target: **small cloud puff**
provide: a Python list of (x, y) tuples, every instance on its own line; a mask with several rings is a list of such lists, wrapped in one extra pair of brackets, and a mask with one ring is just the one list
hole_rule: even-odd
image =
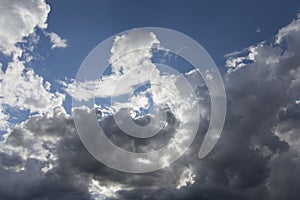
[(60, 48), (66, 48), (67, 46), (67, 41), (66, 39), (62, 39), (59, 35), (54, 32), (50, 32), (52, 33), (45, 33), (47, 34), (45, 35), (49, 37), (52, 44), (51, 49)]

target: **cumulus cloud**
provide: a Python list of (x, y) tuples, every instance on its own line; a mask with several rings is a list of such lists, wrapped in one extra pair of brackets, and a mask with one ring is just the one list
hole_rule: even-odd
[[(123, 35), (115, 37), (114, 43), (111, 49), (111, 54), (109, 62), (111, 64), (112, 74), (105, 76), (99, 77), (99, 79), (93, 80), (88, 80), (83, 82), (71, 81), (71, 83), (62, 83), (66, 88), (66, 92), (70, 94), (74, 98), (78, 100), (88, 100), (95, 97), (106, 97), (122, 95), (133, 92), (133, 87), (139, 84), (145, 83), (146, 81), (153, 80), (157, 80), (159, 76), (159, 72), (156, 67), (151, 61), (152, 53), (152, 47), (159, 44), (159, 42), (154, 34), (145, 32), (143, 31), (135, 30)], [(118, 84), (118, 89), (115, 88)]]
[(51, 84), (43, 79), (41, 76), (36, 75), (32, 69), (25, 69), (24, 62), (20, 61), (9, 62), (6, 70), (4, 71), (1, 70), (0, 77), (1, 82), (0, 85), (2, 89), (1, 96), (1, 104), (17, 108), (23, 110), (29, 109), (32, 112), (38, 112), (43, 113), (47, 112), (52, 111), (54, 107), (61, 105), (64, 99), (64, 95), (59, 93), (54, 93), (50, 92)]
[(46, 4), (44, 0), (30, 1), (28, 2), (20, 0), (4, 0), (0, 2), (0, 13), (1, 17), (0, 24), (1, 28), (0, 37), (0, 51), (6, 54), (17, 53), (22, 50), (15, 45), (19, 42), (22, 42), (25, 37), (33, 33), (37, 27), (43, 29), (47, 28), (47, 18), (50, 11), (50, 7)]
[[(222, 137), (219, 143), (219, 151), (217, 150), (208, 158), (220, 166), (213, 166), (213, 172), (219, 176), (208, 178), (208, 189), (220, 192), (219, 193), (211, 194), (205, 199), (213, 199), (223, 197), (223, 199), (298, 199), (300, 194), (293, 188), (300, 183), (293, 178), (293, 174), (299, 173), (299, 125), (299, 119), (298, 104), (295, 103), (299, 96), (299, 74), (300, 64), (299, 55), (300, 51), (299, 46), (300, 39), (299, 34), (299, 30), (296, 34), (294, 27), (299, 20), (297, 19), (283, 29), (292, 31), (286, 33), (279, 44), (274, 45), (275, 41), (269, 44), (265, 42), (249, 48), (248, 52), (254, 55), (251, 62), (245, 61), (238, 61), (245, 65), (242, 67), (236, 66), (232, 69), (224, 76), (225, 84), (227, 89), (228, 105), (227, 120)], [(205, 191), (196, 193), (201, 196), (205, 196)], [(213, 181), (217, 181), (220, 184), (214, 184)], [(279, 30), (279, 36), (283, 34)], [(290, 167), (286, 168), (287, 162)], [(245, 58), (249, 58), (248, 54)]]
[[(125, 196), (139, 195), (141, 194), (133, 194), (138, 190), (145, 191), (145, 196), (150, 196), (152, 190), (168, 190), (173, 191), (176, 187), (179, 189), (193, 182), (193, 175), (189, 166), (182, 162), (183, 167), (168, 169), (148, 174), (132, 174), (122, 173), (105, 166), (91, 156), (80, 141), (76, 131), (73, 119), (65, 114), (63, 108), (57, 108), (52, 115), (36, 116), (32, 117), (25, 122), (15, 127), (13, 131), (5, 135), (5, 140), (1, 142), (0, 149), (0, 171), (1, 177), (0, 186), (0, 193), (2, 197), (8, 200), (13, 199), (37, 199), (41, 198), (52, 199), (121, 199)], [(111, 120), (106, 128), (113, 132), (121, 134), (121, 133)], [(134, 148), (147, 145), (137, 141), (136, 142), (126, 144)], [(17, 185), (18, 187), (12, 189), (11, 185)], [(116, 143), (117, 139), (111, 138)], [(89, 112), (84, 109), (83, 112)]]
[(49, 33), (47, 33), (45, 34), (49, 37), (52, 44), (51, 49), (60, 48), (66, 48), (67, 46), (67, 41), (66, 39), (62, 39), (59, 35), (53, 32)]
[[(12, 108), (22, 110), (28, 110), (32, 113), (41, 113), (52, 112), (53, 108), (61, 105), (64, 99), (64, 95), (57, 92), (50, 91), (52, 85), (42, 77), (38, 75), (31, 69), (26, 67), (26, 63), (31, 61), (34, 56), (31, 55), (34, 49), (34, 45), (39, 42), (39, 37), (36, 33), (36, 29), (38, 28), (43, 30), (47, 28), (47, 18), (50, 11), (50, 6), (43, 0), (32, 1), (10, 0), (5, 0), (0, 2), (0, 25), (2, 28), (0, 34), (0, 52), (10, 58), (6, 66), (1, 65), (0, 74), (0, 86), (1, 90), (0, 101), (0, 131), (9, 129), (9, 125), (8, 121), (10, 116), (8, 112), (6, 112), (6, 108)], [(56, 33), (50, 33), (50, 37), (53, 42), (55, 47), (63, 47), (65, 44), (65, 40), (61, 39)], [(22, 43), (27, 45), (18, 45)]]
[[(21, 42), (25, 42), (25, 38), (33, 34), (35, 34), (35, 30), (38, 28), (44, 30), (48, 27), (47, 21), (48, 15), (50, 11), (50, 7), (44, 0), (28, 1), (28, 2), (20, 0), (4, 0), (0, 2), (0, 13), (1, 17), (0, 24), (1, 28), (0, 39), (0, 51), (5, 54), (8, 55), (14, 54), (21, 57), (22, 49), (17, 44)], [(62, 38), (54, 32), (49, 33), (45, 31), (46, 35), (49, 36), (50, 40), (52, 44), (52, 49), (57, 48), (65, 48), (67, 45), (67, 40)]]
[[(189, 92), (192, 89), (185, 86), (183, 79), (173, 74), (163, 74), (151, 60), (153, 53), (153, 48), (158, 47), (160, 42), (154, 33), (141, 30), (134, 30), (126, 34), (116, 37), (112, 46), (109, 61), (111, 65), (112, 74), (103, 76), (95, 80), (88, 80), (81, 82), (73, 81), (70, 83), (61, 82), (65, 88), (66, 92), (71, 95), (74, 99), (81, 101), (86, 101), (95, 97), (113, 97), (123, 95), (129, 95), (134, 93), (138, 86), (150, 84), (150, 87), (144, 91), (149, 93), (153, 100), (153, 104), (168, 105), (178, 117), (183, 121), (193, 121), (193, 119), (188, 117), (187, 112), (192, 109), (196, 110), (196, 96), (192, 96)], [(138, 98), (132, 97), (129, 102), (119, 101), (111, 106), (117, 111), (123, 108), (134, 108), (138, 109), (136, 105), (148, 105), (145, 101), (146, 97), (145, 94), (138, 94), (143, 96), (145, 98)], [(183, 97), (188, 95), (191, 95), (188, 99)], [(137, 98), (142, 101), (137, 102)]]
[[(152, 160), (163, 166), (171, 162), (176, 156), (184, 153), (184, 149), (191, 143), (193, 135), (196, 134), (200, 115), (197, 96), (189, 86), (189, 83), (181, 76), (172, 74), (162, 73), (152, 61), (153, 52), (153, 48), (160, 44), (154, 33), (140, 30), (133, 30), (128, 33), (116, 37), (111, 48), (111, 54), (109, 60), (111, 64), (111, 74), (100, 77), (95, 80), (90, 80), (82, 82), (77, 82), (67, 85), (66, 91), (76, 100), (86, 100), (94, 97), (94, 91), (96, 97), (111, 97), (113, 102), (110, 107), (115, 111), (111, 113), (117, 118), (116, 122), (124, 132), (136, 137), (140, 136), (144, 137), (148, 133), (156, 133), (168, 123), (164, 120), (167, 116), (166, 111), (170, 110), (178, 122), (178, 126), (174, 131), (174, 135), (165, 148), (172, 152), (167, 155), (161, 153), (160, 155), (154, 154), (138, 160), (149, 168), (153, 164)], [(150, 119), (150, 131), (135, 126), (131, 119), (131, 117), (139, 121), (145, 121), (140, 116), (147, 115)], [(121, 165), (125, 165), (131, 159), (127, 158)], [(89, 118), (87, 116), (86, 121), (80, 123), (87, 124)], [(196, 113), (194, 117), (188, 114), (192, 112)], [(156, 161), (157, 156), (160, 156), (160, 160)], [(128, 113), (132, 114), (129, 117)]]
[(33, 69), (27, 68), (25, 66), (25, 61), (21, 61), (17, 59), (15, 59), (8, 63), (6, 69), (0, 69), (0, 86), (1, 90), (0, 103), (0, 109), (1, 113), (0, 115), (1, 121), (0, 126), (0, 130), (4, 131), (8, 130), (10, 125), (8, 121), (10, 117), (10, 113), (6, 111), (8, 107), (16, 109), (23, 111), (27, 111), (27, 110), (31, 113), (51, 113), (56, 106), (61, 106), (64, 99), (65, 95), (58, 92), (52, 92), (50, 82), (44, 80), (44, 78), (36, 74)]
[[(155, 172), (144, 174), (130, 174), (119, 172), (105, 166), (93, 158), (84, 147), (77, 135), (72, 117), (66, 115), (62, 109), (57, 108), (52, 115), (36, 116), (17, 126), (11, 131), (5, 135), (5, 140), (1, 142), (0, 157), (0, 195), (5, 199), (114, 199), (122, 200), (145, 199), (153, 200), (168, 199), (203, 199), (207, 200), (218, 199), (249, 199), (276, 200), (284, 199), (295, 200), (299, 199), (300, 194), (298, 189), (300, 185), (298, 175), (300, 171), (299, 127), (300, 121), (300, 105), (296, 103), (299, 99), (300, 79), (300, 32), (288, 26), (294, 26), (295, 21), (285, 27), (285, 36), (275, 45), (276, 41), (252, 46), (247, 52), (252, 52), (250, 56), (246, 53), (247, 60), (239, 59), (238, 63), (244, 63), (243, 67), (233, 66), (224, 76), (228, 100), (228, 111), (224, 131), (216, 147), (205, 159), (199, 160), (196, 154), (208, 124), (205, 117), (200, 123), (199, 136), (188, 152), (175, 163), (169, 167)], [(111, 113), (100, 121), (111, 140), (126, 149), (144, 151), (148, 143), (127, 138), (114, 122)], [(168, 115), (170, 122), (165, 132), (170, 133), (177, 129), (177, 122), (182, 119), (176, 115)], [(197, 86), (198, 99), (206, 102), (209, 107), (207, 90), (201, 86)], [(161, 143), (150, 143), (150, 148), (156, 148), (170, 138), (167, 137), (158, 138)], [(197, 80), (196, 72), (189, 72), (190, 81)], [(143, 52), (143, 57), (136, 56), (147, 63), (148, 52)], [(182, 113), (192, 118), (194, 113)], [(120, 70), (118, 63), (115, 69)], [(127, 59), (119, 62), (128, 62)], [(235, 59), (232, 54), (230, 59)], [(251, 57), (251, 62), (246, 61)]]

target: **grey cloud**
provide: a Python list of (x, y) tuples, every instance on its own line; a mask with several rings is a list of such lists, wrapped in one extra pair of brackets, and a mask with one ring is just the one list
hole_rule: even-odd
[[(176, 166), (163, 170), (148, 174), (129, 174), (116, 171), (105, 166), (91, 156), (85, 148), (77, 135), (73, 119), (63, 115), (59, 115), (54, 117), (44, 116), (38, 116), (32, 117), (22, 125), (18, 126), (7, 136), (6, 140), (1, 143), (2, 147), (9, 146), (16, 148), (22, 147), (22, 150), (16, 150), (10, 155), (11, 149), (2, 149), (0, 156), (0, 174), (1, 178), (0, 185), (0, 197), (6, 199), (74, 199), (91, 199), (89, 188), (92, 179), (99, 181), (102, 186), (107, 186), (117, 184), (122, 185), (122, 188), (131, 188), (130, 191), (125, 190), (118, 192), (118, 198), (122, 199), (133, 194), (136, 196), (140, 195), (138, 191), (143, 191), (144, 194), (152, 195), (155, 190), (174, 190), (182, 172), (184, 167), (189, 165), (182, 162), (181, 166)], [(105, 129), (111, 133), (117, 132), (120, 136), (121, 133), (114, 130), (113, 121), (108, 117), (104, 123), (108, 123)], [(23, 154), (27, 151), (32, 152), (38, 148), (40, 154), (38, 158), (30, 158), (31, 154)], [(173, 124), (177, 121), (170, 116), (169, 118), (170, 126), (166, 128), (166, 132), (171, 132)], [(146, 144), (144, 142), (136, 141), (133, 149), (137, 149)], [(44, 173), (42, 169), (52, 164), (54, 167)], [(8, 167), (18, 167), (18, 170)], [(26, 137), (29, 133), (31, 133), (30, 137)], [(51, 140), (55, 138), (55, 143)], [(41, 140), (43, 142), (34, 142)], [(25, 160), (21, 159), (25, 156)], [(162, 137), (157, 139), (163, 139)]]

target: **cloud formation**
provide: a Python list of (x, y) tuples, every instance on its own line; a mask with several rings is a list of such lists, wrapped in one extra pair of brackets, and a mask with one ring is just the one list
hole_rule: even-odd
[(1, 17), (0, 24), (1, 28), (0, 37), (0, 51), (6, 54), (16, 53), (19, 54), (21, 50), (17, 45), (17, 43), (22, 42), (24, 38), (35, 32), (35, 28), (39, 28), (43, 29), (47, 28), (47, 18), (50, 11), (50, 7), (46, 4), (44, 0), (40, 0), (27, 2), (20, 0), (4, 0), (0, 2), (0, 12)]
[[(39, 37), (36, 32), (37, 28), (44, 30), (47, 28), (47, 20), (50, 10), (50, 6), (43, 0), (32, 1), (10, 0), (5, 0), (0, 2), (0, 25), (2, 28), (0, 34), (0, 53), (2, 53), (9, 58), (7, 65), (1, 64), (0, 62), (0, 87), (1, 91), (0, 98), (0, 131), (7, 131), (10, 125), (8, 121), (11, 115), (7, 112), (7, 108), (12, 108), (24, 111), (28, 109), (30, 113), (41, 113), (52, 112), (54, 107), (62, 105), (65, 95), (60, 93), (51, 91), (51, 84), (42, 77), (36, 74), (33, 69), (26, 67), (26, 63), (31, 61), (33, 57), (30, 53), (34, 50), (34, 44), (39, 43)], [(53, 43), (52, 47), (66, 47), (66, 40), (61, 39), (56, 33), (49, 33), (51, 40)], [(28, 45), (26, 46), (19, 45), (22, 43)]]
[(59, 35), (54, 32), (50, 32), (52, 33), (45, 33), (47, 34), (45, 35), (49, 37), (52, 44), (51, 49), (60, 48), (66, 48), (67, 46), (67, 41), (66, 39), (62, 39)]
[[(115, 199), (122, 200), (147, 199), (151, 200), (170, 199), (204, 200), (220, 199), (237, 200), (244, 199), (279, 200), (283, 199), (296, 200), (300, 197), (299, 189), (300, 155), (299, 141), (300, 107), (299, 101), (300, 81), (300, 29), (291, 28), (300, 22), (299, 18), (281, 30), (271, 44), (266, 42), (250, 47), (246, 52), (246, 56), (236, 55), (230, 55), (229, 61), (231, 69), (224, 76), (228, 100), (228, 111), (224, 131), (215, 149), (206, 158), (201, 160), (197, 159), (198, 142), (201, 142), (201, 137), (197, 138), (191, 149), (175, 163), (169, 167), (155, 172), (144, 174), (130, 174), (119, 172), (105, 166), (93, 158), (83, 146), (77, 135), (72, 117), (66, 115), (62, 108), (57, 108), (51, 115), (37, 116), (32, 117), (5, 135), (5, 140), (1, 142), (0, 157), (0, 196), (7, 200), (14, 199)], [(112, 136), (112, 140), (117, 143), (121, 132), (110, 117), (103, 119), (102, 123)], [(137, 148), (143, 149), (146, 144), (139, 141), (123, 143), (124, 148), (132, 149)], [(207, 91), (202, 87), (198, 88), (201, 99), (209, 106)], [(207, 128), (207, 118), (204, 117), (200, 124), (199, 135), (203, 134)], [(175, 117), (168, 130), (176, 127), (177, 115)], [(192, 112), (184, 113), (183, 117), (194, 117)], [(147, 57), (149, 52), (143, 52), (143, 58)], [(131, 59), (127, 59), (121, 62), (127, 62)], [(192, 75), (191, 80), (197, 79)], [(173, 119), (171, 114), (168, 119)]]

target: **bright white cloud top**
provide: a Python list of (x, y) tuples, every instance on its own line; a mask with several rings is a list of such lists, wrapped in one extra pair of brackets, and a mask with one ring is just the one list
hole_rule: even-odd
[(51, 49), (60, 48), (66, 48), (67, 46), (67, 41), (66, 39), (62, 39), (59, 35), (53, 32), (49, 33), (46, 32), (45, 34), (49, 37), (52, 44)]

